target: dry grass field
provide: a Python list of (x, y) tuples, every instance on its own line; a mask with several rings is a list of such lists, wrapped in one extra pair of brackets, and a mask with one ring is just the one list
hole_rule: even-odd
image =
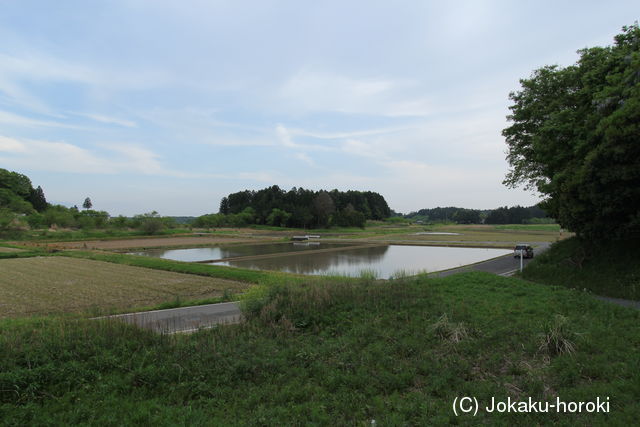
[(4, 247), (0, 246), (0, 252), (18, 252), (22, 251), (21, 249), (6, 247)]
[(0, 260), (0, 318), (66, 312), (81, 312), (94, 309), (105, 311), (114, 309), (119, 310), (159, 304), (179, 298), (184, 301), (210, 298), (223, 295), (224, 291), (238, 292), (246, 288), (246, 284), (235, 281), (155, 270), (97, 261), (60, 257), (36, 257), (34, 258), (10, 259)]

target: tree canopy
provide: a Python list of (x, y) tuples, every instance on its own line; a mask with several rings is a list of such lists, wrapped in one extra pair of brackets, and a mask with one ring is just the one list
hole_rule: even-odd
[(0, 168), (0, 208), (17, 213), (27, 214), (34, 211), (43, 212), (48, 206), (43, 191), (41, 187), (33, 188), (31, 180), (25, 175)]
[[(369, 191), (350, 191), (342, 192), (335, 189), (330, 191), (314, 191), (295, 187), (287, 192), (275, 185), (270, 187), (256, 191), (246, 190), (230, 194), (222, 199), (220, 203), (220, 214), (231, 215), (239, 215), (251, 207), (254, 223), (304, 228), (323, 227), (334, 225), (363, 227), (367, 219), (381, 220), (389, 217), (391, 212), (390, 208), (382, 195)], [(213, 224), (221, 222), (221, 217), (207, 216), (209, 223)]]
[(580, 57), (576, 64), (566, 67), (546, 66), (534, 71), (530, 78), (520, 80), (521, 89), (510, 94), (511, 102), (509, 120), (512, 124), (502, 131), (508, 146), (507, 159), (511, 167), (503, 183), (511, 187), (524, 184), (529, 188), (535, 188), (546, 197), (542, 207), (563, 226), (586, 238), (620, 237), (640, 232), (640, 29), (637, 23), (616, 35), (614, 46), (586, 48), (578, 51)]

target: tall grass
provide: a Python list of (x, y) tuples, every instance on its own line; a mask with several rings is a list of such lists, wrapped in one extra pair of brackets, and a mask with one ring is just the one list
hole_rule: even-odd
[[(185, 336), (161, 335), (118, 322), (47, 318), (6, 321), (0, 322), (0, 412), (3, 422), (18, 425), (69, 425), (73, 424), (140, 425), (364, 425), (375, 419), (378, 425), (441, 425), (445, 424), (534, 425), (557, 423), (587, 425), (632, 425), (640, 415), (638, 402), (640, 331), (640, 312), (608, 305), (581, 293), (480, 273), (470, 273), (442, 279), (412, 278), (396, 282), (337, 279), (304, 282), (286, 281), (253, 289), (244, 304), (246, 321)], [(491, 397), (551, 400), (558, 396), (567, 401), (611, 396), (611, 414), (480, 414), (476, 417), (456, 418), (450, 409), (454, 398), (463, 395), (474, 396), (481, 402), (489, 402)], [(570, 329), (585, 333), (571, 355), (561, 352), (552, 358), (540, 353), (537, 338), (552, 331), (545, 326), (557, 313), (571, 320)]]

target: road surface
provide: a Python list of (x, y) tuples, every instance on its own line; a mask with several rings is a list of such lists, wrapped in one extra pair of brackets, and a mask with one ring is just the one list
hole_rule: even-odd
[(226, 324), (239, 323), (242, 318), (240, 308), (236, 302), (212, 304), (153, 311), (124, 314), (120, 315), (108, 316), (108, 318), (120, 320), (153, 330), (157, 332), (166, 333), (193, 332), (199, 329), (212, 327), (221, 324)]
[[(520, 258), (516, 258), (511, 254), (474, 264), (434, 273), (433, 276), (440, 277), (445, 277), (454, 274), (471, 271), (482, 271), (505, 276), (509, 276), (515, 274), (520, 268)], [(534, 254), (537, 255), (549, 248), (550, 244), (548, 243), (534, 243)], [(523, 259), (523, 266), (525, 266), (533, 259)]]
[[(212, 304), (171, 309), (107, 316), (110, 318), (117, 319), (159, 332), (168, 333), (194, 332), (200, 329), (213, 327), (220, 324), (229, 324), (238, 323), (243, 319), (238, 303), (234, 302)], [(466, 271), (482, 271), (507, 276), (511, 275), (519, 270), (520, 260), (511, 254), (474, 264), (432, 274), (437, 277), (444, 277)], [(640, 307), (638, 302), (599, 297), (601, 299), (621, 305)], [(535, 253), (539, 254), (549, 247), (549, 243), (540, 243), (535, 249)], [(525, 265), (532, 260), (523, 260)]]

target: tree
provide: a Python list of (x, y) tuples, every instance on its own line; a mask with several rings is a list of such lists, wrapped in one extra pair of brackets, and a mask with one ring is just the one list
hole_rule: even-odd
[(229, 213), (229, 202), (227, 197), (223, 197), (221, 200), (219, 208), (219, 213), (224, 214), (226, 214), (225, 215)]
[(333, 200), (329, 194), (325, 191), (320, 191), (317, 196), (313, 200), (313, 211), (316, 216), (317, 224), (320, 226), (324, 226), (328, 225), (330, 216), (335, 210), (335, 206)]
[(513, 103), (508, 120), (513, 123), (502, 131), (508, 146), (507, 159), (511, 167), (503, 183), (513, 188), (524, 183), (527, 188), (535, 188), (546, 197), (541, 206), (563, 226), (586, 238), (620, 237), (640, 232), (640, 29), (637, 23), (617, 35), (613, 46), (589, 48), (578, 51), (580, 58), (577, 63), (569, 67), (547, 66), (534, 71), (530, 78), (521, 80), (521, 90), (510, 94)]
[(452, 215), (452, 219), (456, 222), (460, 224), (476, 224), (480, 223), (480, 211), (473, 209), (467, 209), (461, 208)]
[(136, 215), (134, 218), (139, 224), (140, 229), (146, 234), (152, 235), (156, 233), (165, 228), (165, 223), (156, 210), (151, 212), (142, 214), (143, 215)]
[(90, 198), (88, 196), (84, 201), (82, 207), (87, 210), (92, 208), (92, 206), (93, 206)]
[(44, 192), (39, 185), (36, 189), (32, 189), (29, 195), (28, 200), (32, 205), (35, 210), (39, 212), (43, 212), (48, 206), (48, 204), (45, 197)]
[(291, 214), (283, 210), (277, 208), (273, 208), (266, 220), (266, 224), (274, 226), (286, 226), (287, 223), (291, 216)]

